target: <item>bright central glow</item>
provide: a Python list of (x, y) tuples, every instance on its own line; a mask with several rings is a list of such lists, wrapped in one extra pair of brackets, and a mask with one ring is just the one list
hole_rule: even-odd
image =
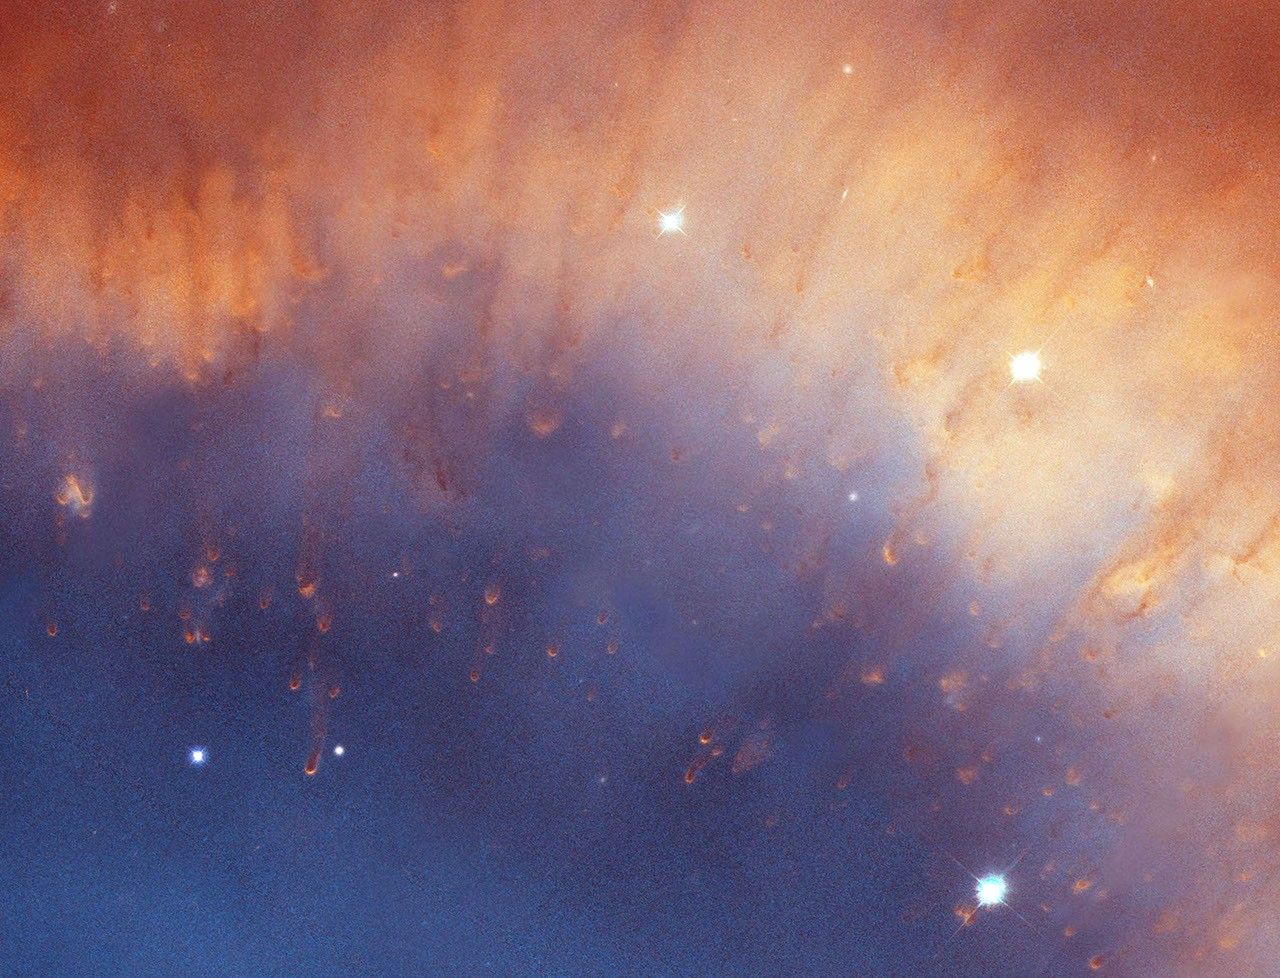
[(343, 745), (339, 744), (334, 747), (333, 752), (336, 756), (342, 756), (345, 750)]
[(683, 215), (684, 207), (682, 206), (675, 210), (668, 212), (659, 212), (660, 236), (675, 233), (684, 233), (683, 228), (684, 219)]
[(205, 764), (206, 758), (206, 749), (199, 747), (190, 749), (190, 763), (197, 766)]
[(1018, 383), (1026, 383), (1039, 381), (1042, 369), (1042, 361), (1038, 351), (1025, 351), (1010, 357), (1010, 371), (1013, 382)]
[(990, 875), (978, 880), (976, 887), (976, 896), (979, 906), (992, 906), (1004, 903), (1007, 892), (1007, 883), (1003, 875)]

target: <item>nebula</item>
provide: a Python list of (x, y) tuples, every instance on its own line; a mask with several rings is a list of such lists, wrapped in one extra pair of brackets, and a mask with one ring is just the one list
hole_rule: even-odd
[(36, 2), (0, 16), (0, 506), (5, 718), (0, 739), (0, 825), (11, 842), (0, 971), (16, 974), (1008, 975), (1267, 976), (1280, 972), (1277, 859), (1280, 719), (1280, 365), (1277, 361), (1280, 11), (1268, 3), (915, 0), (654, 2)]

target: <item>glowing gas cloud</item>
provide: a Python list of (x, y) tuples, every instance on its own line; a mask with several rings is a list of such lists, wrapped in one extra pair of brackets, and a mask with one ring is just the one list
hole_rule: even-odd
[[(299, 616), (280, 681), (304, 706), (295, 767), (311, 786), (370, 753), (354, 736), (335, 746), (357, 634), (451, 636), (468, 623), (447, 668), (478, 690), (506, 665), (506, 638), (532, 607), (547, 608), (535, 668), (570, 668), (580, 616), (602, 663), (648, 654), (649, 669), (697, 689), (701, 722), (669, 758), (674, 791), (765, 775), (787, 763), (786, 715), (817, 718), (849, 763), (811, 773), (806, 792), (857, 791), (860, 770), (893, 771), (882, 836), (959, 849), (973, 866), (1024, 849), (1016, 901), (1041, 960), (1124, 975), (1267, 976), (1280, 967), (1276, 863), (1280, 725), (1280, 278), (1274, 202), (1279, 191), (1280, 10), (1259, 2), (1102, 3), (726, 0), (705, 3), (453, 2), (178, 3), (121, 0), (8, 9), (0, 36), (0, 286), (5, 508), (12, 548), (40, 569), (32, 634), (61, 642), (96, 566), (129, 581), (128, 609), (165, 609), (183, 655), (215, 655), (229, 606)], [(628, 648), (622, 604), (647, 574), (669, 584), (651, 604), (703, 637), (749, 625), (768, 641), (727, 643), (715, 654)], [(448, 563), (421, 540), (428, 526), (444, 540), (484, 540), (486, 561), (428, 587), (424, 568)], [(947, 918), (972, 881), (944, 879), (910, 909)], [(763, 675), (819, 676), (822, 693), (797, 704)], [(813, 596), (811, 605), (774, 606), (768, 573)], [(945, 953), (975, 954), (994, 926), (966, 928)], [(858, 724), (878, 710), (888, 717), (874, 758)], [(981, 906), (1004, 902), (1004, 876), (978, 882)], [(231, 763), (211, 738), (203, 778)], [(609, 683), (594, 673), (581, 679), (584, 699)], [(163, 552), (182, 577), (153, 574)]]

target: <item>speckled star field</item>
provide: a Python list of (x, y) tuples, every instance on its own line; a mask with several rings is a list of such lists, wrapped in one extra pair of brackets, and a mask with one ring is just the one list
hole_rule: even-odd
[(623, 2), (617, 0), (37, 1), (0, 8), (0, 976), (687, 976), (1273, 978), (1280, 972), (1280, 293), (1280, 9), (1266, 2), (954, 0)]

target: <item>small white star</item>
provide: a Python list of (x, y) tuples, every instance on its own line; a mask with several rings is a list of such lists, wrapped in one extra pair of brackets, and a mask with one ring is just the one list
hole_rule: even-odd
[(848, 499), (851, 503), (859, 501), (859, 494), (855, 491), (851, 491), (848, 495)]
[(659, 211), (659, 237), (677, 233), (683, 234), (687, 233), (683, 230), (684, 220), (683, 214), (685, 209), (683, 204), (676, 209), (668, 212)]
[(343, 745), (339, 744), (333, 748), (333, 752), (335, 756), (341, 757), (345, 753), (345, 749)]
[(850, 63), (845, 63), (842, 67), (842, 71), (844, 75), (849, 76), (853, 75), (853, 67)]
[(195, 747), (190, 750), (189, 758), (191, 765), (196, 766), (201, 766), (207, 761), (207, 752), (205, 748), (201, 747)]
[(1039, 381), (1043, 366), (1039, 351), (1027, 350), (1011, 356), (1009, 366), (1012, 382), (1022, 384)]

